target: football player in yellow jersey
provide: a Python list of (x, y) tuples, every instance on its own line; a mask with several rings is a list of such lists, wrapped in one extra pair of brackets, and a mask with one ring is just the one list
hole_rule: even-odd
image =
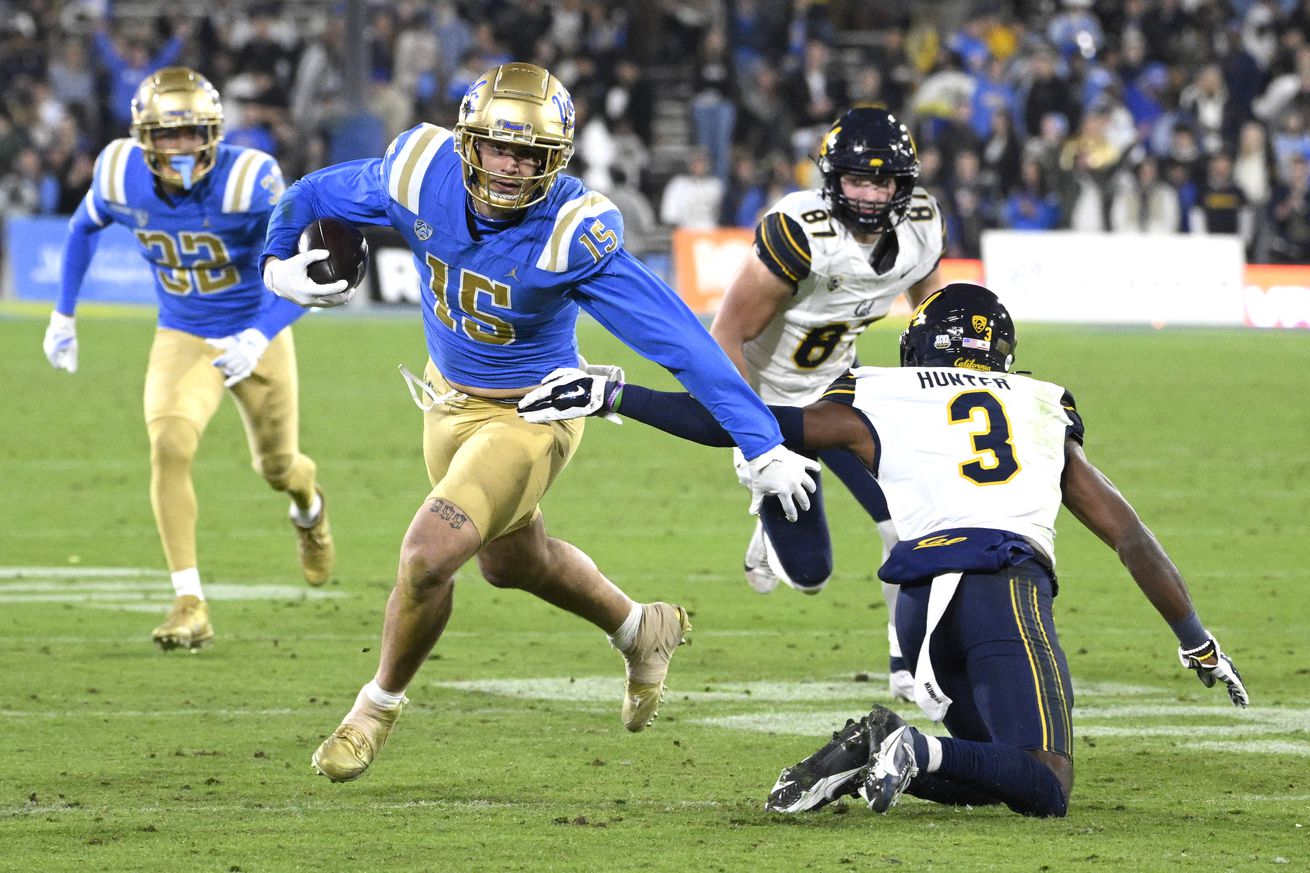
[(115, 221), (131, 230), (152, 270), (158, 304), (158, 325), (146, 372), (144, 400), (151, 464), (150, 497), (175, 592), (173, 609), (152, 635), (160, 649), (197, 648), (212, 641), (213, 629), (199, 576), (195, 532), (198, 508), (190, 472), (202, 435), (227, 389), (238, 404), (255, 470), (275, 489), (291, 496), (291, 520), (298, 537), (303, 576), (310, 585), (323, 585), (332, 575), (335, 552), (314, 462), (298, 449), (298, 378), (290, 325), (304, 310), (275, 296), (264, 287), (256, 262), (270, 215), (284, 188), (278, 163), (267, 153), (222, 144), (223, 114), (219, 94), (205, 78), (185, 67), (168, 67), (147, 76), (132, 102), (132, 138), (113, 141), (98, 158), (91, 188), (70, 222), (70, 235), (63, 254), (61, 290), (45, 336), (44, 350), (52, 366), (75, 373), (79, 357), (74, 310), (100, 231)]

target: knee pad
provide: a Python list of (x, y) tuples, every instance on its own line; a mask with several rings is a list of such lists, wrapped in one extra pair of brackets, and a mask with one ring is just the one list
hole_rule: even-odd
[(253, 462), (252, 466), (257, 473), (263, 477), (274, 490), (283, 491), (289, 487), (289, 477), (294, 460), (294, 456), (287, 454), (261, 456)]
[(184, 464), (189, 465), (195, 457), (199, 442), (199, 433), (190, 421), (177, 417), (165, 417), (148, 422), (147, 427), (150, 443), (152, 464), (157, 467), (165, 465)]

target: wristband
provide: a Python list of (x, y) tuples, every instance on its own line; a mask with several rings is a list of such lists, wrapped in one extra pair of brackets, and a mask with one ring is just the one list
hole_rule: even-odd
[(1175, 622), (1168, 622), (1184, 650), (1190, 650), (1197, 649), (1203, 646), (1209, 641), (1210, 637), (1199, 620), (1197, 614), (1194, 609), (1187, 617)]
[(602, 412), (607, 413), (613, 413), (617, 411), (617, 407), (621, 400), (625, 383), (616, 380), (611, 386), (604, 399)]

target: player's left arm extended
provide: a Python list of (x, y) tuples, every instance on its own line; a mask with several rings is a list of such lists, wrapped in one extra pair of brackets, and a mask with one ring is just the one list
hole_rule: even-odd
[(1080, 444), (1073, 438), (1066, 441), (1066, 460), (1062, 483), (1063, 503), (1082, 523), (1115, 551), (1141, 590), (1174, 631), (1180, 642), (1179, 657), (1185, 667), (1194, 670), (1207, 688), (1219, 680), (1224, 682), (1234, 706), (1247, 706), (1249, 697), (1238, 671), (1212, 634), (1205, 630), (1197, 615), (1182, 575), (1159, 542), (1113, 483), (1087, 460)]
[(749, 458), (755, 458), (783, 443), (777, 422), (697, 318), (675, 292), (622, 247), (571, 294), (581, 307), (638, 354), (666, 368), (697, 398)]
[[(734, 445), (732, 436), (694, 396), (683, 392), (663, 392), (622, 381), (622, 368), (592, 365), (583, 370), (572, 368), (557, 370), (518, 403), (519, 415), (531, 422), (548, 422), (588, 416), (622, 415), (688, 441), (713, 447), (728, 447)], [(819, 450), (830, 448), (848, 448), (872, 467), (874, 439), (863, 417), (848, 405), (819, 400), (804, 408), (771, 404), (767, 408), (777, 421), (785, 446), (789, 451)]]

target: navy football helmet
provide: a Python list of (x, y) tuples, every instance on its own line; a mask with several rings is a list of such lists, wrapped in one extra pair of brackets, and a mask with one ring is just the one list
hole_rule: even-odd
[[(823, 139), (816, 161), (824, 179), (823, 191), (834, 215), (854, 232), (873, 233), (892, 228), (905, 218), (920, 170), (916, 149), (907, 127), (884, 108), (858, 107), (849, 110), (838, 119)], [(872, 208), (852, 201), (842, 194), (840, 178), (844, 174), (854, 174), (895, 177), (894, 197), (884, 206)]]
[(952, 367), (983, 371), (1009, 372), (1013, 364), (1016, 340), (1013, 322), (1006, 308), (992, 291), (980, 285), (959, 282), (949, 284), (931, 295), (918, 307), (900, 338), (901, 367)]

